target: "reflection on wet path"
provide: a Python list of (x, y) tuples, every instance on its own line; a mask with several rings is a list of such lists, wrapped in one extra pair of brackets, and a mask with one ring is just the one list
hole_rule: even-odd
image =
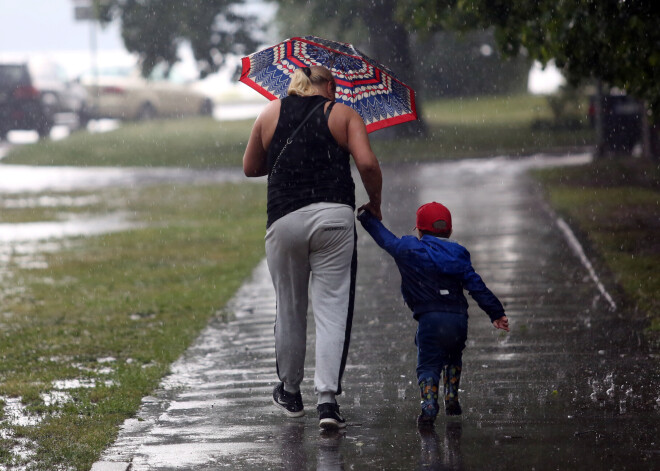
[[(649, 356), (640, 335), (640, 324), (623, 308), (614, 313), (564, 239), (522, 170), (531, 166), (554, 164), (550, 159), (511, 160), (495, 159), (385, 168), (384, 221), (397, 234), (410, 233), (418, 205), (433, 199), (447, 204), (454, 215), (454, 237), (469, 248), (475, 268), (504, 302), (513, 328), (509, 335), (499, 334), (476, 305), (471, 304), (468, 347), (465, 351), (462, 390), (463, 417), (455, 422), (440, 416), (433, 433), (419, 433), (415, 425), (419, 395), (415, 377), (414, 323), (399, 294), (399, 275), (392, 261), (360, 230), (358, 283), (352, 341), (340, 404), (349, 424), (344, 434), (328, 437), (319, 433), (313, 398), (313, 339), (309, 340), (307, 368), (302, 390), (307, 412), (306, 418), (292, 420), (279, 416), (269, 402), (275, 375), (273, 334), (274, 300), (265, 263), (261, 264), (227, 309), (236, 315), (229, 323), (212, 322), (154, 395), (145, 399), (137, 419), (127, 421), (115, 445), (103, 455), (107, 461), (132, 463), (131, 470), (180, 469), (394, 469), (493, 470), (530, 469), (657, 469), (658, 380), (657, 359)], [(554, 162), (580, 162), (580, 158)]]
[(19, 223), (0, 223), (0, 243), (23, 242), (62, 238), (78, 236), (89, 236), (125, 230), (139, 226), (139, 224), (128, 220), (128, 216), (119, 212), (100, 216), (71, 216), (63, 221)]

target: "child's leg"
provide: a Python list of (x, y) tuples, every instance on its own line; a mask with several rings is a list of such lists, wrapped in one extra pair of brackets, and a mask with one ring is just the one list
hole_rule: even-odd
[(459, 391), (461, 371), (461, 367), (454, 364), (445, 365), (443, 383), (444, 389), (444, 402), (446, 415), (461, 415), (462, 411), (459, 401)]
[(456, 324), (456, 332), (457, 334), (455, 348), (450, 351), (447, 357), (447, 362), (444, 366), (443, 371), (444, 400), (445, 406), (445, 411), (447, 415), (460, 415), (462, 412), (458, 398), (462, 365), (462, 352), (465, 346), (465, 342), (467, 338), (467, 317), (464, 320), (459, 318)]
[[(453, 320), (458, 315), (436, 312), (429, 312), (420, 316), (416, 338), (418, 352), (417, 373), (421, 396), (421, 413), (418, 419), (418, 425), (428, 425), (432, 424), (439, 410), (438, 397), (439, 384), (443, 366), (450, 360), (452, 351), (457, 348), (455, 339), (461, 337), (462, 329), (455, 326)], [(464, 315), (459, 317), (465, 319)]]
[(467, 336), (467, 316), (459, 314), (435, 312), (431, 312), (420, 315), (416, 338), (416, 343), (418, 351), (417, 372), (418, 381), (424, 378), (430, 377), (439, 382), (444, 366), (451, 363), (461, 367), (462, 351), (465, 347)]

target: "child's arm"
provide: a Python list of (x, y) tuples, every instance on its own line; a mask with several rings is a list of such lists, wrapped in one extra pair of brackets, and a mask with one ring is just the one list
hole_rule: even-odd
[(498, 298), (487, 287), (480, 276), (474, 270), (470, 265), (470, 270), (464, 274), (464, 286), (472, 297), (478, 304), (480, 308), (486, 312), (495, 328), (509, 331), (508, 321), (502, 305)]
[(367, 210), (359, 211), (363, 209), (360, 207), (357, 218), (365, 229), (379, 246), (388, 252), (392, 256), (396, 255), (400, 240), (381, 223), (367, 208)]

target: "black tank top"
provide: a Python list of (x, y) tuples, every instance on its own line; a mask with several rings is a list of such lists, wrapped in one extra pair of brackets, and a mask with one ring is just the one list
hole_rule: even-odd
[(315, 106), (328, 99), (321, 96), (304, 97), (289, 96), (282, 99), (279, 120), (269, 148), (267, 157), (269, 174), (267, 212), (267, 227), (286, 214), (313, 203), (322, 202), (331, 202), (349, 205), (355, 210), (355, 188), (350, 169), (350, 153), (340, 147), (332, 135), (328, 126), (327, 117), (323, 110), (323, 106), (318, 107), (279, 157), (280, 152), (289, 136)]

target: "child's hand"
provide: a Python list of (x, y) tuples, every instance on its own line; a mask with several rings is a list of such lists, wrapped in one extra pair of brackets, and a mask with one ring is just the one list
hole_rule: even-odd
[(382, 213), (381, 215), (380, 207), (377, 207), (374, 203), (370, 202), (365, 204), (364, 204), (358, 208), (358, 213), (364, 210), (368, 211), (373, 215), (380, 221), (382, 220)]
[(510, 331), (507, 316), (505, 315), (494, 321), (493, 322), (494, 328), (504, 330), (508, 332)]

